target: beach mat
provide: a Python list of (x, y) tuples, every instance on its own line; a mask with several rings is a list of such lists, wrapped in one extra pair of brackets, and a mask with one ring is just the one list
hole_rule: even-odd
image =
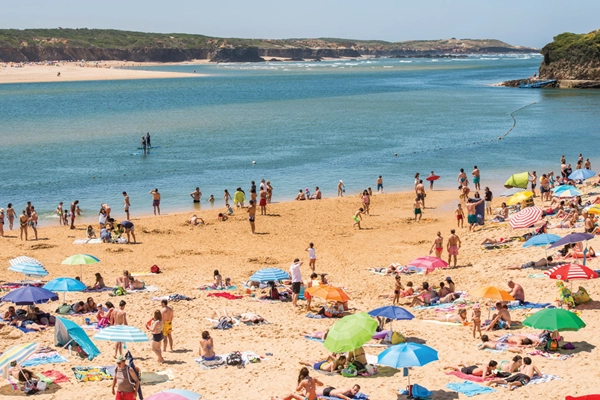
[(469, 381), (465, 381), (461, 383), (448, 383), (445, 387), (451, 390), (465, 395), (471, 397), (482, 394), (487, 394), (496, 392), (496, 390), (490, 387), (482, 386)]
[(456, 326), (465, 326), (462, 324), (458, 323), (441, 321), (433, 320), (421, 320), (421, 322), (432, 323), (441, 325)]
[(25, 361), (21, 365), (24, 367), (38, 366), (39, 365), (54, 363), (61, 363), (69, 361), (66, 358), (59, 354), (55, 350), (50, 352), (40, 353), (36, 353), (31, 356)]
[(41, 376), (42, 375), (49, 379), (55, 384), (68, 382), (70, 380), (67, 376), (60, 372), (55, 370), (49, 370), (41, 372)]
[(535, 350), (535, 351), (527, 353), (528, 355), (535, 356), (541, 356), (545, 358), (564, 361), (570, 358), (574, 358), (574, 354), (564, 354), (548, 352), (540, 350)]
[(205, 291), (214, 291), (221, 290), (232, 291), (237, 289), (237, 286), (233, 285), (235, 286), (230, 286), (219, 288), (213, 288), (209, 286), (203, 287), (199, 287), (198, 290)]
[(218, 292), (216, 293), (210, 293), (206, 296), (209, 297), (217, 297), (224, 298), (230, 300), (240, 299), (244, 296), (239, 296), (231, 294), (232, 293), (222, 292)]
[(107, 367), (87, 367), (79, 366), (77, 367), (72, 367), (72, 370), (75, 376), (75, 379), (79, 382), (101, 381), (104, 380), (112, 380), (113, 378), (109, 372)]
[(164, 371), (151, 372), (149, 371), (142, 371), (141, 376), (141, 383), (144, 385), (153, 385), (173, 380), (175, 376), (171, 369), (168, 369)]
[(446, 375), (452, 375), (457, 377), (461, 379), (467, 380), (473, 382), (481, 383), (495, 378), (494, 376), (488, 377), (485, 380), (481, 377), (473, 375), (468, 375), (463, 373), (459, 371), (449, 371), (451, 372), (446, 372)]
[(305, 339), (316, 342), (322, 343), (325, 341), (322, 339), (310, 336), (304, 336)]

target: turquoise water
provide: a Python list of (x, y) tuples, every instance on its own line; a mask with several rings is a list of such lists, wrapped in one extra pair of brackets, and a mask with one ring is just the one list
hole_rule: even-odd
[[(416, 170), (425, 176), (432, 170), (442, 176), (438, 187), (454, 187), (459, 167), (469, 171), (476, 164), (482, 170), (483, 184), (503, 182), (510, 172), (558, 170), (561, 154), (573, 162), (581, 151), (595, 165), (599, 152), (594, 145), (600, 123), (600, 91), (532, 90), (491, 87), (492, 83), (529, 76), (536, 71), (541, 58), (521, 55), (430, 60), (426, 59), (247, 64), (193, 65), (158, 67), (154, 69), (209, 74), (198, 78), (89, 82), (10, 84), (0, 86), (0, 206), (12, 202), (19, 211), (28, 200), (45, 216), (61, 201), (68, 203), (79, 198), (82, 208), (95, 215), (101, 202), (107, 202), (119, 211), (124, 189), (131, 195), (133, 215), (151, 212), (150, 190), (157, 186), (163, 195), (162, 209), (167, 212), (193, 209), (189, 193), (198, 185), (204, 194), (202, 207), (208, 207), (208, 195), (214, 194), (219, 206), (225, 187), (232, 193), (240, 185), (248, 192), (250, 181), (272, 180), (275, 201), (292, 199), (300, 188), (320, 186), (325, 196), (334, 195), (337, 182), (342, 178), (349, 193), (375, 186), (375, 178), (381, 174), (387, 191), (411, 188)], [(149, 131), (156, 149), (144, 157), (137, 148), (142, 135)], [(536, 102), (515, 114), (517, 126), (503, 141), (496, 140), (512, 126), (511, 112)]]

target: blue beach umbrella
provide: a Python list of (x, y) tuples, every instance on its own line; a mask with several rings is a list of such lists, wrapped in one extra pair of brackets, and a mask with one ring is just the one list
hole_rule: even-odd
[(2, 298), (1, 301), (13, 303), (17, 305), (30, 305), (44, 303), (49, 301), (58, 300), (58, 296), (54, 293), (46, 289), (33, 286), (25, 286), (11, 292)]
[[(393, 368), (402, 368), (422, 366), (434, 361), (438, 361), (438, 352), (432, 348), (421, 344), (406, 342), (388, 348), (379, 354), (378, 359), (378, 364), (392, 367)], [(409, 378), (409, 386), (410, 384), (410, 376)]]
[(526, 242), (524, 243), (522, 247), (527, 248), (533, 246), (546, 246), (554, 243), (561, 239), (560, 235), (550, 234), (539, 234), (541, 235), (536, 235), (531, 238)]
[(525, 191), (525, 189), (521, 188), (511, 188), (502, 192), (499, 196), (502, 197), (510, 197), (517, 193)]
[(573, 233), (565, 236), (551, 245), (548, 249), (559, 247), (567, 244), (576, 243), (589, 240), (594, 238), (595, 236), (594, 234), (584, 233)]
[(48, 274), (47, 270), (42, 266), (38, 264), (30, 263), (18, 263), (10, 266), (8, 269), (10, 271), (21, 273), (28, 276), (35, 276), (40, 277), (47, 276)]
[(568, 177), (569, 179), (576, 180), (584, 180), (592, 177), (596, 175), (596, 173), (590, 170), (586, 169), (578, 169), (571, 173)]
[(78, 344), (88, 356), (88, 360), (92, 360), (101, 353), (82, 328), (74, 322), (65, 318), (57, 317), (56, 316), (55, 333), (55, 345), (65, 347), (72, 342), (74, 342)]
[(575, 189), (565, 189), (567, 190), (562, 190), (554, 193), (553, 197), (566, 198), (571, 198), (577, 196), (581, 196), (582, 194), (581, 190)]
[(277, 281), (285, 279), (291, 279), (288, 273), (280, 269), (276, 268), (265, 268), (267, 269), (262, 269), (253, 274), (250, 278), (250, 281), (261, 282), (273, 281)]
[(384, 306), (370, 311), (367, 313), (373, 317), (378, 317), (376, 316), (388, 318), (395, 320), (410, 320), (414, 318), (414, 315), (405, 309), (401, 307), (395, 306)]
[(560, 193), (561, 191), (570, 190), (577, 190), (577, 187), (576, 187), (572, 185), (561, 185), (551, 189), (554, 194)]
[(102, 329), (98, 335), (97, 333), (94, 337), (95, 340), (100, 340), (114, 342), (145, 342), (149, 341), (148, 337), (139, 329), (131, 326), (125, 325), (117, 325)]
[(53, 292), (64, 292), (65, 294), (63, 299), (66, 300), (66, 292), (81, 292), (86, 289), (86, 285), (80, 281), (75, 279), (66, 277), (57, 278), (45, 284), (42, 288), (49, 290)]

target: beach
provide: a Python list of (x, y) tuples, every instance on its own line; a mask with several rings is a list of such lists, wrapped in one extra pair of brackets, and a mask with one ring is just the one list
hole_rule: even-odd
[[(129, 324), (145, 331), (144, 325), (161, 306), (153, 297), (181, 294), (196, 299), (169, 303), (176, 310), (173, 324), (174, 352), (163, 352), (167, 364), (158, 364), (149, 343), (127, 344), (142, 372), (172, 370), (173, 380), (152, 386), (142, 385), (145, 397), (168, 388), (186, 389), (202, 394), (205, 399), (264, 399), (286, 395), (295, 389), (301, 361), (317, 362), (329, 354), (321, 343), (304, 339), (302, 331), (324, 331), (336, 320), (307, 318), (304, 308), (293, 309), (291, 302), (273, 303), (256, 300), (265, 293), (258, 291), (251, 298), (240, 283), (261, 268), (274, 267), (287, 271), (295, 258), (302, 260), (302, 278), (308, 280), (310, 273), (306, 249), (312, 241), (317, 252), (316, 272), (326, 273), (331, 284), (346, 289), (351, 298), (349, 305), (352, 312), (367, 311), (392, 303), (378, 295), (393, 293), (394, 278), (370, 273), (367, 268), (386, 267), (392, 263), (406, 264), (414, 258), (427, 255), (439, 230), (444, 238), (444, 248), (451, 229), (456, 228), (455, 210), (459, 191), (427, 191), (426, 206), (421, 222), (413, 220), (414, 192), (375, 194), (371, 199), (371, 214), (363, 217), (361, 230), (352, 227), (352, 217), (361, 204), (359, 196), (332, 197), (317, 201), (289, 201), (268, 205), (267, 216), (256, 216), (256, 235), (251, 235), (245, 209), (236, 209), (228, 221), (219, 221), (216, 213), (225, 211), (220, 198), (215, 209), (194, 211), (207, 224), (191, 227), (187, 222), (193, 212), (137, 218), (134, 210), (132, 217), (138, 244), (72, 244), (75, 240), (85, 238), (85, 225), (78, 224), (75, 231), (59, 225), (40, 227), (38, 241), (19, 241), (17, 231), (9, 231), (6, 223), (0, 262), (6, 268), (12, 257), (27, 255), (41, 260), (50, 273), (48, 279), (79, 275), (79, 266), (60, 265), (61, 261), (72, 254), (85, 253), (99, 257), (101, 263), (83, 266), (82, 281), (91, 286), (96, 272), (100, 272), (109, 286), (126, 269), (132, 273), (145, 272), (139, 279), (158, 290), (111, 298), (107, 293), (67, 293), (67, 302), (74, 302), (92, 296), (97, 303), (125, 301)], [(425, 280), (435, 287), (448, 276), (455, 282), (457, 290), (469, 292), (488, 284), (508, 291), (507, 280), (512, 279), (523, 286), (527, 300), (533, 302), (553, 302), (557, 296), (556, 281), (546, 278), (528, 278), (540, 270), (504, 270), (505, 265), (521, 264), (544, 257), (544, 247), (522, 248), (522, 242), (512, 242), (505, 248), (484, 250), (480, 243), (486, 238), (507, 238), (528, 233), (527, 229), (513, 230), (506, 224), (487, 223), (472, 234), (465, 227), (456, 231), (462, 242), (457, 268), (438, 269), (426, 275), (401, 275), (402, 284), (412, 281), (417, 287)], [(439, 360), (410, 370), (410, 380), (434, 392), (433, 399), (466, 399), (446, 388), (446, 383), (463, 381), (444, 373), (443, 366), (456, 364), (508, 360), (513, 357), (512, 353), (497, 354), (476, 349), (480, 339), (473, 339), (470, 327), (428, 323), (423, 319), (434, 319), (443, 313), (429, 310), (413, 310), (401, 300), (401, 304), (416, 315), (411, 321), (394, 321), (393, 327), (411, 341), (423, 343), (439, 351)], [(575, 344), (574, 357), (562, 360), (531, 356), (533, 363), (542, 371), (562, 379), (519, 388), (513, 393), (501, 387), (495, 392), (477, 397), (484, 399), (526, 398), (539, 399), (562, 399), (567, 395), (591, 394), (596, 390), (598, 373), (594, 368), (599, 340), (594, 334), (600, 327), (598, 300), (577, 307), (587, 326), (576, 332), (561, 332), (566, 341)], [(92, 361), (82, 360), (63, 351), (69, 362), (30, 368), (35, 372), (51, 369), (60, 371), (70, 378), (69, 382), (53, 386), (35, 397), (42, 399), (67, 398), (111, 398), (111, 381), (76, 383), (71, 366), (114, 366), (112, 343), (95, 341), (102, 354)], [(398, 389), (404, 389), (408, 383), (402, 372), (383, 368), (380, 374), (369, 377), (330, 376), (311, 370), (311, 375), (329, 386), (346, 389), (357, 383), (371, 399), (397, 399)], [(231, 367), (203, 370), (195, 363), (203, 330), (210, 331), (217, 355), (237, 351), (252, 351), (266, 358), (241, 369)], [(240, 325), (228, 330), (211, 330), (215, 323), (208, 320), (214, 311), (225, 308), (231, 313), (256, 312), (271, 323), (257, 326)], [(0, 329), (2, 347), (34, 341), (53, 346), (53, 331), (23, 334), (12, 327)], [(207, 296), (212, 292), (197, 290), (200, 285), (212, 283), (213, 272), (217, 268), (223, 277), (230, 277), (238, 289), (230, 292), (244, 297), (234, 300)], [(583, 285), (594, 300), (600, 296), (600, 283), (596, 281), (574, 281), (573, 288)], [(13, 397), (16, 393), (6, 381), (0, 388), (0, 395)], [(10, 281), (22, 279), (22, 275), (5, 270), (2, 280)], [(513, 320), (523, 320), (528, 310), (515, 310), (511, 312)], [(493, 301), (483, 300), (482, 316), (486, 317)], [(46, 311), (55, 311), (59, 301), (39, 306)], [(158, 265), (163, 273), (156, 275), (148, 274), (152, 265)], [(365, 347), (367, 354), (377, 355), (383, 348)], [(119, 222), (125, 213), (113, 206), (113, 213)], [(85, 315), (68, 317), (83, 326)], [(556, 229), (550, 232), (563, 236), (572, 230)], [(151, 212), (150, 201), (136, 208)], [(534, 332), (531, 328), (523, 327), (512, 333)], [(597, 260), (587, 260), (592, 269), (598, 269)], [(313, 312), (324, 302), (315, 298)], [(496, 197), (494, 203), (495, 210), (503, 200)], [(470, 320), (472, 308), (470, 304), (467, 308)], [(596, 238), (589, 243), (596, 248)], [(0, 306), (2, 313), (9, 305)], [(97, 331), (87, 330), (92, 337)]]
[[(116, 80), (151, 79), (197, 77), (203, 75), (190, 73), (180, 73), (157, 71), (147, 71), (139, 68), (161, 65), (169, 65), (169, 63), (144, 63), (120, 61), (80, 62), (57, 62), (48, 63), (0, 63), (0, 84), (15, 83), (58, 82), (93, 81)], [(197, 64), (202, 64), (205, 60), (198, 60), (188, 63), (173, 63), (178, 65)]]

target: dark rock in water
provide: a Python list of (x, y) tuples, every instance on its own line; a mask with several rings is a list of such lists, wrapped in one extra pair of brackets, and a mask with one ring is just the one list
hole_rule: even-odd
[(258, 55), (258, 47), (223, 47), (225, 48), (220, 48), (211, 54), (210, 62), (264, 62), (265, 60)]
[(267, 60), (270, 62), (281, 62), (282, 60), (274, 58), (269, 59), (271, 60)]
[(294, 61), (298, 62), (305, 61), (303, 58), (295, 57), (291, 58), (290, 57), (289, 61)]

